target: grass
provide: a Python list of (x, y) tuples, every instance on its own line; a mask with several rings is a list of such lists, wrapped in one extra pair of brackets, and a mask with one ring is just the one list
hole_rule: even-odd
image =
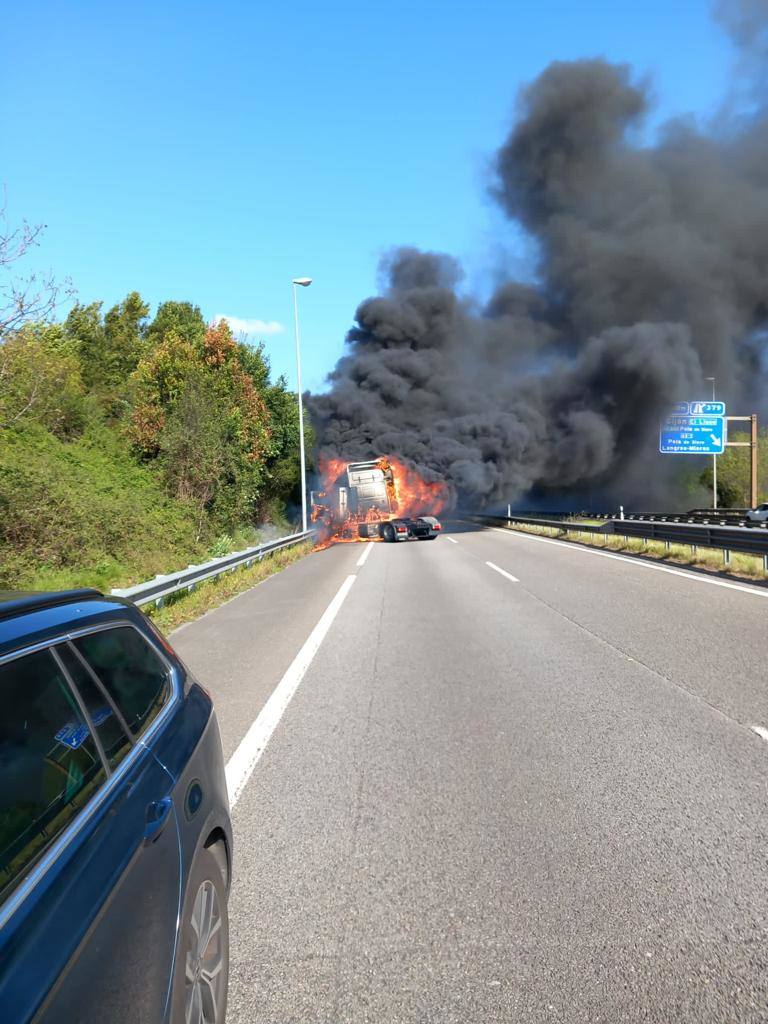
[(195, 512), (188, 504), (167, 497), (156, 474), (136, 462), (119, 436), (103, 427), (96, 427), (75, 440), (65, 442), (35, 425), (23, 431), (0, 430), (0, 589), (58, 589), (91, 585), (103, 590), (132, 584), (204, 557), (207, 545), (198, 539)]
[(714, 571), (726, 575), (755, 581), (768, 579), (761, 556), (737, 553), (732, 553), (729, 566), (724, 564), (722, 551), (718, 549), (707, 549), (700, 546), (694, 555), (689, 545), (671, 544), (668, 549), (663, 542), (636, 538), (626, 538), (616, 535), (589, 534), (575, 535), (570, 531), (566, 534), (554, 528), (532, 526), (524, 524), (516, 524), (508, 527), (517, 531), (551, 537), (570, 542), (632, 555), (637, 555), (677, 565)]
[(241, 593), (253, 587), (308, 554), (313, 548), (312, 542), (304, 542), (266, 556), (249, 568), (237, 569), (214, 580), (207, 581), (192, 591), (166, 603), (161, 609), (151, 605), (143, 607), (143, 611), (148, 614), (161, 630), (167, 633), (186, 623), (196, 619)]

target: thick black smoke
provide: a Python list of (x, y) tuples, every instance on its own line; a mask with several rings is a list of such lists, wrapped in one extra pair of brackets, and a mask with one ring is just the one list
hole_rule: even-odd
[[(362, 302), (348, 337), (349, 350), (331, 375), (329, 392), (310, 399), (324, 452), (351, 458), (387, 453), (405, 457), (449, 483), (459, 500), (477, 505), (516, 500), (534, 489), (648, 500), (670, 498), (682, 460), (657, 455), (657, 419), (676, 401), (709, 393), (703, 378), (717, 376), (719, 395), (749, 413), (760, 400), (764, 376), (761, 329), (768, 309), (768, 117), (758, 105), (705, 134), (687, 120), (666, 125), (655, 148), (635, 142), (649, 103), (645, 87), (633, 81), (629, 68), (597, 60), (552, 64), (520, 96), (518, 120), (496, 156), (494, 194), (508, 218), (523, 225), (539, 245), (538, 285), (504, 282), (483, 309), (460, 295), (461, 269), (451, 257), (399, 248), (386, 260), (384, 295)], [(721, 7), (733, 35), (753, 58), (766, 23), (763, 2)]]

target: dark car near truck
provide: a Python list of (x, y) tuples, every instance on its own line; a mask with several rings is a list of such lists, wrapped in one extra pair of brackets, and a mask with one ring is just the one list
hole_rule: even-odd
[(127, 601), (84, 590), (51, 594), (0, 593), (0, 1019), (9, 1024), (129, 1024), (223, 1023), (226, 1010), (229, 949), (227, 904), (231, 874), (232, 836), (221, 741), (212, 701), (145, 616)]

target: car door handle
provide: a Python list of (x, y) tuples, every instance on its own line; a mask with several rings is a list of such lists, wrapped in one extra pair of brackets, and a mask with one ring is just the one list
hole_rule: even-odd
[(173, 803), (171, 797), (166, 797), (148, 804), (146, 825), (144, 837), (144, 844), (148, 845), (156, 841), (169, 821)]

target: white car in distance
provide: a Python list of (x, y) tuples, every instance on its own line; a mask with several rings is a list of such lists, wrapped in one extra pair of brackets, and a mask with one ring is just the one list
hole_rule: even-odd
[(768, 520), (768, 503), (762, 503), (752, 510), (747, 511), (746, 516), (746, 525), (749, 526), (760, 524), (765, 524)]

